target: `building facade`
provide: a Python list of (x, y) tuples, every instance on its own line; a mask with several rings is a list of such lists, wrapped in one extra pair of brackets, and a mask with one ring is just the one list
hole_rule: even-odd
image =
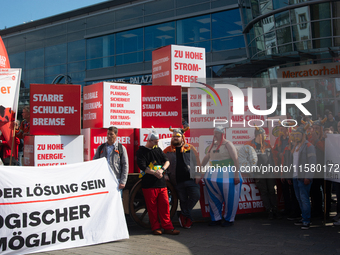
[[(115, 0), (102, 3), (9, 28), (0, 30), (0, 35), (3, 39), (13, 68), (23, 68), (19, 107), (29, 103), (29, 84), (36, 83), (50, 84), (54, 81), (70, 82), (84, 86), (100, 81), (122, 81), (145, 85), (152, 84), (151, 65), (152, 51), (157, 48), (171, 44), (204, 47), (206, 51), (206, 76), (219, 78), (238, 77), (276, 78), (279, 68), (337, 62), (340, 43), (340, 20), (339, 15), (340, 1), (262, 0), (153, 0), (139, 1)], [(322, 113), (322, 109), (318, 105), (319, 99), (324, 101), (324, 109), (332, 107), (331, 111), (337, 111), (338, 93), (336, 84), (325, 90), (316, 84), (299, 84), (299, 86), (307, 86), (314, 91), (311, 105), (313, 114)], [(187, 116), (186, 95), (183, 92), (183, 115)], [(289, 86), (296, 86), (293, 81)]]

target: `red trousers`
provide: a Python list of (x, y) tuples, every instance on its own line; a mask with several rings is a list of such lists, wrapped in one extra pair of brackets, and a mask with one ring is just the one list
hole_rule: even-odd
[[(142, 189), (147, 208), (152, 231), (157, 229), (161, 229), (161, 227), (166, 230), (170, 230), (174, 229), (170, 218), (169, 203), (167, 188), (150, 188), (144, 189)], [(158, 216), (160, 220), (159, 223)]]

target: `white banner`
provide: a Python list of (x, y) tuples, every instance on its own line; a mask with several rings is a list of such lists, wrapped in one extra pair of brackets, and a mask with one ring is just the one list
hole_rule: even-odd
[(22, 167), (14, 166), (0, 167), (0, 253), (7, 254), (23, 254), (56, 250), (102, 243), (129, 238), (127, 227), (120, 194), (118, 190), (118, 183), (113, 172), (109, 169), (106, 159), (102, 158), (97, 160), (69, 165), (49, 167)]
[(183, 87), (190, 87), (190, 83), (194, 83), (198, 82), (199, 78), (206, 78), (206, 71), (205, 48), (197, 47), (192, 47), (175, 45), (171, 45), (171, 85), (180, 85)]
[(117, 83), (110, 83), (104, 82), (103, 93), (103, 127), (107, 128), (111, 126), (115, 126), (119, 128), (141, 128), (141, 85), (136, 85)]
[(337, 182), (340, 182), (339, 173), (340, 175), (340, 160), (339, 156), (340, 142), (340, 135), (338, 134), (327, 134), (327, 138), (325, 140), (325, 167), (321, 170), (324, 170), (325, 174), (324, 176), (326, 180)]
[(19, 92), (19, 88), (21, 76), (21, 69), (0, 69), (0, 105), (1, 105), (6, 108), (11, 108), (12, 110), (16, 112), (17, 111), (17, 107)]

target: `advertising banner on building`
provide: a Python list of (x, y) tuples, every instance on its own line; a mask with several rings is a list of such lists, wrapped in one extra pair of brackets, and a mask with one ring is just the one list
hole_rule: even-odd
[(175, 85), (179, 85), (183, 87), (190, 87), (190, 83), (196, 83), (201, 78), (206, 78), (206, 69), (205, 52), (205, 48), (185, 46), (174, 45), (170, 45), (154, 50), (152, 54), (152, 85), (161, 85), (166, 86)]
[[(107, 142), (107, 129), (82, 129), (82, 133), (84, 136), (84, 160), (87, 161), (92, 160), (96, 152), (98, 147), (102, 144)], [(116, 141), (122, 144), (126, 148), (128, 156), (129, 162), (129, 172), (132, 173), (134, 172), (134, 129), (119, 129)]]
[(30, 87), (30, 135), (80, 135), (81, 121), (81, 85), (73, 85), (31, 84)]
[(285, 79), (289, 79), (290, 81), (295, 80), (307, 79), (316, 78), (326, 77), (329, 78), (338, 78), (340, 73), (340, 66), (339, 62), (336, 62), (332, 63), (328, 63), (316, 64), (308, 65), (294, 66), (283, 68), (281, 68), (277, 70), (277, 74), (278, 78)]
[(152, 126), (156, 128), (169, 127), (180, 127), (182, 124), (182, 106), (181, 87), (179, 86), (163, 87), (165, 86), (142, 86), (142, 128), (151, 128)]
[(340, 182), (340, 161), (339, 157), (340, 143), (340, 134), (327, 134), (327, 138), (325, 140), (325, 164), (326, 165), (322, 166), (317, 165), (317, 171), (324, 171), (324, 178), (327, 180), (336, 182)]
[(11, 141), (13, 126), (9, 124), (15, 121), (17, 110), (19, 94), (19, 89), (21, 77), (21, 69), (0, 69), (0, 129), (7, 143), (11, 146)]
[(26, 136), (24, 139), (25, 148), (24, 149), (24, 165), (29, 166), (55, 166), (71, 164), (76, 163), (83, 162), (84, 142), (82, 135), (76, 136), (56, 136)]
[(69, 165), (50, 167), (0, 167), (0, 224), (1, 254), (25, 254), (39, 252), (43, 252), (97, 244), (129, 238), (127, 227), (117, 180), (109, 168), (106, 159), (99, 159), (94, 161)]

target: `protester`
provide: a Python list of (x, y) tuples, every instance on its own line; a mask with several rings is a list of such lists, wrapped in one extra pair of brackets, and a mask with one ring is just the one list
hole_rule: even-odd
[[(283, 192), (285, 209), (288, 214), (288, 215), (287, 219), (292, 221), (295, 220), (300, 220), (301, 218), (301, 212), (298, 201), (296, 197), (293, 182), (291, 173), (285, 171), (282, 174), (281, 180), (282, 184), (282, 190)], [(294, 148), (296, 144), (293, 134), (289, 134), (289, 141), (283, 152), (283, 166), (285, 166), (289, 168), (291, 167), (290, 162), (290, 160), (292, 148)]]
[[(18, 150), (18, 165), (21, 166), (22, 166), (23, 152), (23, 146), (24, 142), (23, 139), (19, 139), (20, 141), (19, 147)], [(15, 125), (15, 131), (16, 137), (17, 137), (20, 131), (19, 129), (20, 123), (20, 121), (18, 120), (16, 120)]]
[(333, 131), (337, 130), (337, 123), (334, 118), (331, 112), (330, 111), (327, 117), (327, 120), (324, 125), (324, 128), (332, 128), (332, 132)]
[[(329, 217), (329, 215), (331, 204), (330, 202), (331, 198), (331, 182), (326, 180), (326, 187), (323, 176), (314, 176), (313, 182), (311, 188), (311, 198), (312, 206), (311, 210), (312, 218), (319, 218), (323, 217), (323, 211), (322, 206), (323, 202), (323, 194), (321, 188), (326, 194), (326, 204), (324, 210), (326, 210), (326, 217)], [(322, 120), (316, 120), (312, 122), (313, 128), (313, 132), (308, 139), (310, 143), (314, 145), (315, 148), (317, 164), (321, 166), (325, 164), (325, 131), (330, 129), (328, 128), (323, 129), (323, 124), (326, 122), (327, 118), (326, 118)]]
[(174, 228), (170, 218), (169, 202), (168, 193), (164, 176), (165, 172), (170, 164), (169, 160), (162, 150), (158, 146), (159, 136), (155, 130), (151, 130), (147, 138), (147, 142), (145, 146), (140, 146), (136, 153), (137, 161), (137, 165), (144, 174), (142, 178), (142, 189), (148, 213), (152, 231), (154, 235), (162, 235), (161, 227), (164, 228), (164, 234), (177, 235), (181, 232)]
[(336, 130), (339, 135), (340, 133), (340, 120), (337, 124), (337, 129)]
[(27, 135), (29, 135), (30, 127), (30, 110), (29, 106), (25, 106), (22, 111), (23, 122), (22, 120), (17, 137), (20, 139), (25, 139), (23, 138)]
[(282, 162), (284, 149), (285, 149), (288, 144), (289, 139), (288, 132), (288, 127), (285, 127), (280, 124), (279, 129), (279, 134), (275, 141), (273, 148), (273, 156), (278, 165), (280, 165), (284, 162)]
[(295, 145), (291, 152), (291, 156), (289, 160), (289, 165), (292, 165), (294, 170), (293, 173), (293, 183), (295, 192), (302, 214), (302, 219), (294, 224), (301, 226), (301, 229), (309, 229), (310, 225), (311, 213), (311, 207), (309, 198), (313, 175), (314, 175), (313, 171), (310, 171), (312, 166), (316, 164), (316, 158), (315, 147), (308, 141), (306, 137), (306, 131), (308, 125), (305, 127), (299, 127), (293, 130), (292, 132), (295, 141)]
[[(270, 220), (275, 218), (280, 219), (282, 217), (278, 211), (277, 204), (277, 197), (275, 192), (276, 178), (275, 174), (268, 172), (262, 173), (255, 173), (254, 176), (256, 185), (260, 192), (260, 195), (267, 213)], [(266, 167), (270, 166), (274, 167), (275, 163), (271, 146), (265, 140), (266, 136), (264, 128), (259, 127), (255, 127), (255, 138), (244, 145), (252, 146), (255, 150), (258, 158), (257, 165), (261, 171), (263, 166)]]
[(112, 126), (107, 129), (107, 142), (100, 145), (97, 149), (93, 159), (97, 159), (99, 158), (106, 157), (107, 161), (115, 175), (119, 183), (119, 188), (120, 192), (125, 186), (127, 181), (129, 169), (128, 157), (126, 149), (123, 145), (116, 140), (118, 133), (118, 128), (113, 126)]
[[(284, 199), (284, 214), (289, 216), (287, 217), (290, 218), (294, 218), (299, 217), (297, 207), (298, 209), (298, 203), (295, 197), (295, 194), (291, 192), (293, 189), (291, 183), (282, 176), (281, 177), (281, 186), (282, 192)], [(284, 153), (287, 153), (287, 149), (285, 152), (285, 149), (290, 147), (289, 138), (289, 128), (281, 125), (281, 122), (279, 122), (280, 126), (279, 127), (279, 135), (274, 144), (273, 150), (274, 160), (275, 161), (276, 161), (278, 166), (284, 165)]]
[[(194, 179), (195, 167), (200, 165), (198, 154), (194, 146), (187, 144), (185, 139), (184, 134), (189, 128), (181, 129), (177, 128), (172, 130), (171, 126), (169, 130), (173, 132), (173, 135), (171, 139), (171, 145), (167, 147), (164, 151), (170, 162), (170, 166), (167, 172), (168, 178), (175, 188), (180, 201), (180, 205), (181, 211), (178, 215), (181, 227), (190, 229), (193, 223), (193, 218), (191, 214), (192, 209), (196, 204), (200, 197), (200, 189), (198, 184), (200, 177)], [(165, 176), (166, 180), (167, 176)]]
[[(14, 139), (14, 148), (11, 150), (11, 147), (5, 139), (4, 135), (2, 133), (0, 136), (0, 145), (2, 153), (1, 158), (2, 161), (4, 165), (11, 165), (13, 166), (18, 165), (18, 152), (20, 141), (16, 136)], [(11, 153), (12, 151), (12, 160), (11, 157)]]
[(338, 122), (340, 121), (340, 110), (337, 114), (337, 116), (335, 116), (335, 121)]
[[(223, 127), (216, 127), (214, 131), (214, 135), (212, 143), (209, 148), (208, 152), (202, 162), (202, 166), (204, 167), (210, 159), (211, 167), (215, 167), (215, 171), (211, 171), (207, 168), (204, 178), (205, 184), (207, 188), (209, 196), (208, 198), (210, 211), (211, 221), (208, 225), (213, 226), (220, 225), (224, 227), (232, 226), (234, 222), (239, 200), (240, 192), (241, 192), (242, 180), (239, 171), (239, 165), (237, 151), (234, 145), (230, 141), (226, 140)], [(224, 222), (222, 222), (222, 207), (223, 201), (225, 204), (225, 211), (223, 216)]]
[[(324, 165), (324, 155), (325, 145), (323, 129), (323, 124), (326, 122), (327, 118), (320, 120), (316, 120), (311, 122), (313, 128), (313, 132), (307, 136), (308, 141), (315, 146), (317, 164)], [(312, 183), (310, 192), (311, 196), (311, 213), (313, 218), (322, 217), (323, 213), (322, 204), (322, 193), (321, 189), (323, 185), (323, 178), (314, 178)]]

